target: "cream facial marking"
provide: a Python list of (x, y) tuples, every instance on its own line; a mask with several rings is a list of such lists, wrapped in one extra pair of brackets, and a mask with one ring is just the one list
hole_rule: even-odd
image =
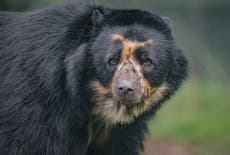
[[(144, 78), (141, 72), (141, 67), (139, 63), (136, 59), (134, 55), (135, 50), (140, 47), (145, 47), (143, 46), (149, 45), (153, 43), (153, 42), (152, 38), (142, 42), (139, 41), (126, 39), (123, 35), (117, 33), (113, 34), (112, 35), (112, 41), (118, 41), (122, 42), (123, 46), (122, 53), (121, 51), (121, 56), (120, 65), (118, 65), (117, 73), (116, 71), (114, 77), (116, 78), (118, 74), (121, 75), (123, 74), (125, 76), (139, 82), (140, 84), (140, 86), (146, 86), (146, 90), (140, 89), (138, 94), (142, 95), (144, 91), (148, 91), (147, 92), (146, 96), (150, 91), (151, 85), (147, 82), (145, 82)], [(130, 64), (130, 66), (128, 68), (126, 64), (124, 63), (128, 61)], [(125, 66), (127, 67), (124, 67)], [(130, 75), (132, 76), (129, 76)]]
[(123, 44), (123, 48), (121, 56), (121, 62), (123, 62), (127, 59), (129, 58), (134, 60), (131, 61), (136, 62), (135, 58), (134, 58), (133, 54), (136, 49), (140, 47), (144, 47), (145, 46), (153, 43), (153, 40), (151, 39), (149, 39), (143, 42), (135, 41), (126, 39), (125, 37), (120, 34), (114, 33), (116, 34), (112, 34), (112, 40), (115, 41), (121, 41)]
[[(99, 81), (95, 81), (91, 83), (91, 87), (93, 88), (94, 96), (93, 100), (95, 103), (95, 105), (92, 112), (94, 116), (95, 115), (98, 116), (102, 119), (105, 124), (105, 126), (112, 126), (115, 124), (119, 123), (124, 124), (132, 122), (136, 116), (137, 117), (143, 113), (151, 107), (158, 103), (158, 102), (164, 98), (165, 92), (169, 89), (166, 83), (164, 83), (160, 86), (159, 87), (151, 88), (151, 89), (148, 96), (142, 102), (134, 104), (132, 107), (127, 107), (123, 105), (118, 106), (118, 102), (112, 98), (107, 96), (106, 94), (108, 94), (110, 90), (109, 91), (110, 88), (103, 86)], [(131, 112), (131, 115), (127, 113)]]

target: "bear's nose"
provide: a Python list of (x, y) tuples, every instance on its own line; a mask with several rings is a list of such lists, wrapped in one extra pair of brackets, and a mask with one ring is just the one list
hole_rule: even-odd
[(133, 82), (129, 80), (124, 80), (120, 79), (119, 81), (118, 79), (117, 88), (118, 94), (121, 99), (129, 100), (133, 100), (132, 99), (134, 93), (134, 89), (135, 85), (134, 82)]

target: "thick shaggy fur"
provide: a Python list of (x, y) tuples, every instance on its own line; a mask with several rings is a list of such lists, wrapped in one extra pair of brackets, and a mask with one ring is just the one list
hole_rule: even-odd
[[(163, 101), (169, 98), (178, 87), (186, 76), (187, 64), (186, 60), (179, 49), (175, 46), (170, 28), (164, 20), (158, 16), (144, 11), (136, 10), (119, 10), (107, 9), (100, 7), (93, 7), (78, 3), (61, 5), (24, 13), (0, 12), (0, 133), (0, 155), (139, 155), (143, 147), (143, 141), (144, 135), (147, 130), (147, 121), (155, 112)], [(155, 54), (156, 64), (156, 71), (150, 73), (145, 76), (151, 85), (159, 86), (164, 83), (166, 89), (161, 88), (164, 92), (152, 97), (147, 103), (154, 102), (154, 104), (146, 109), (139, 112), (126, 122), (117, 122), (109, 124), (104, 124), (104, 121), (92, 115), (93, 108), (95, 104), (94, 95), (92, 88), (92, 82), (99, 81), (103, 86), (110, 82), (114, 72), (107, 71), (101, 63), (106, 54), (102, 52), (107, 46), (107, 40), (103, 40), (103, 35), (109, 35), (112, 30), (115, 33), (123, 32), (124, 27), (133, 27), (137, 30), (148, 36), (155, 36), (154, 41), (158, 42), (162, 44), (161, 52), (157, 49)], [(103, 110), (103, 106), (98, 108)], [(102, 99), (100, 102), (107, 101)], [(154, 32), (149, 34), (150, 30)], [(157, 101), (154, 97), (158, 97)]]

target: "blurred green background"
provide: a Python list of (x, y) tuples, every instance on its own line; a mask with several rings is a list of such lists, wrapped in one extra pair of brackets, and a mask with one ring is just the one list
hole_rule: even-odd
[[(181, 0), (86, 0), (91, 4), (99, 4), (111, 7), (122, 8), (131, 8), (146, 9), (163, 16), (167, 16), (171, 19), (173, 32), (178, 45), (182, 48), (187, 56), (190, 60), (190, 74), (188, 80), (172, 99), (157, 113), (157, 117), (149, 124), (151, 131), (151, 136), (156, 139), (160, 139), (172, 144), (190, 144), (188, 145), (196, 148), (196, 154), (203, 155), (230, 155), (230, 86), (229, 80), (230, 70), (230, 0), (193, 0), (189, 1)], [(0, 0), (0, 10), (6, 10), (23, 11), (43, 7), (61, 0)]]

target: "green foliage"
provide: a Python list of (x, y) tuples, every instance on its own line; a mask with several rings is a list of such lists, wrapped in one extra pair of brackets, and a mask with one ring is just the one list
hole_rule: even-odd
[(184, 87), (158, 112), (156, 118), (150, 123), (150, 127), (152, 135), (163, 138), (168, 139), (173, 139), (179, 141), (202, 142), (220, 142), (227, 137), (230, 137), (230, 120), (229, 122), (230, 114), (230, 93), (229, 95), (230, 89), (227, 85), (222, 87), (218, 85), (212, 84), (199, 83), (190, 81), (191, 82), (186, 83)]

